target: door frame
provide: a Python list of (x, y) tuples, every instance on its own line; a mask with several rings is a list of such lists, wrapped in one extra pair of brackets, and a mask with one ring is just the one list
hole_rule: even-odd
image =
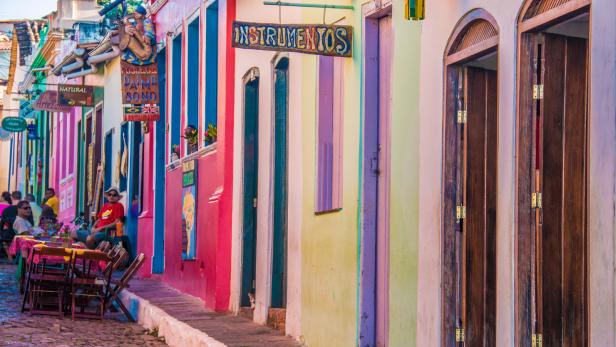
[[(362, 5), (363, 38), (362, 43), (364, 47), (362, 79), (364, 100), (363, 105), (360, 157), (362, 164), (360, 184), (360, 234), (358, 247), (360, 252), (358, 282), (359, 305), (357, 318), (358, 342), (360, 346), (376, 346), (378, 342), (388, 345), (389, 327), (389, 247), (388, 216), (385, 216), (384, 255), (380, 255), (377, 244), (379, 219), (378, 213), (381, 207), (388, 211), (390, 167), (378, 168), (384, 170), (379, 173), (380, 179), (386, 180), (384, 196), (379, 199), (379, 178), (374, 175), (373, 162), (375, 158), (378, 166), (379, 157), (374, 157), (374, 152), (379, 151), (378, 146), (380, 133), (379, 126), (382, 122), (389, 125), (392, 119), (381, 119), (379, 109), (379, 88), (380, 64), (370, 64), (366, 62), (380, 59), (379, 32), (379, 20), (388, 16), (392, 17), (392, 37), (394, 33), (394, 21), (391, 1), (372, 1)], [(381, 152), (386, 156), (385, 162), (389, 164), (391, 129), (386, 129), (387, 139)], [(385, 280), (382, 297), (376, 297), (379, 270), (383, 271)], [(375, 206), (367, 205), (366, 201), (376, 201)], [(378, 307), (377, 301), (382, 301), (385, 307)], [(383, 270), (378, 268), (379, 258), (382, 263)], [(393, 44), (390, 60), (393, 65)], [(380, 205), (379, 200), (385, 201), (384, 206)], [(384, 317), (380, 321), (379, 316)]]
[[(268, 307), (272, 308), (274, 284), (274, 249), (275, 235), (274, 231), (275, 223), (275, 204), (276, 200), (275, 187), (276, 177), (275, 173), (276, 159), (276, 132), (275, 128), (276, 108), (276, 84), (275, 79), (277, 67), (283, 60), (287, 61), (287, 76), (286, 128), (285, 145), (287, 154), (285, 159), (286, 173), (285, 185), (287, 190), (286, 195), (285, 211), (287, 226), (285, 231), (286, 241), (284, 255), (284, 269), (288, 272), (288, 265), (287, 261), (288, 253), (288, 225), (289, 219), (288, 196), (288, 171), (289, 155), (288, 157), (289, 145), (288, 137), (289, 131), (289, 119), (290, 79), (290, 59), (288, 54), (276, 54), (272, 60), (272, 85), (271, 121), (272, 127), (271, 140), (271, 169), (270, 173), (271, 195), (270, 226), (271, 234), (270, 244), (271, 246), (269, 276), (270, 281), (268, 291)], [(284, 283), (282, 290), (282, 308), (287, 307), (287, 293), (285, 292), (288, 288), (288, 283)], [(288, 274), (282, 278), (288, 282)]]
[[(443, 137), (442, 148), (441, 218), (441, 269), (441, 338), (441, 346), (451, 346), (455, 344), (455, 333), (456, 325), (450, 318), (451, 312), (456, 313), (456, 304), (455, 295), (448, 295), (455, 290), (455, 281), (456, 273), (453, 269), (457, 263), (456, 256), (456, 248), (457, 236), (451, 237), (447, 233), (453, 230), (456, 234), (456, 191), (458, 184), (456, 177), (456, 168), (445, 163), (457, 162), (458, 150), (457, 131), (458, 125), (455, 117), (451, 117), (458, 109), (456, 97), (458, 85), (458, 74), (464, 63), (472, 61), (477, 58), (495, 53), (497, 54), (497, 87), (496, 96), (500, 95), (498, 63), (500, 58), (498, 54), (498, 48), (500, 37), (500, 29), (494, 17), (486, 9), (478, 8), (468, 12), (460, 18), (447, 42), (443, 60), (443, 92), (444, 98), (442, 116)], [(458, 43), (463, 39), (473, 23), (484, 21), (490, 24), (495, 31), (495, 35), (478, 42), (467, 47), (458, 47)], [(498, 143), (498, 103), (496, 107), (497, 139)], [(498, 152), (496, 156), (498, 161)]]
[[(525, 0), (520, 10), (516, 23), (517, 54), (516, 61), (516, 125), (515, 134), (517, 159), (515, 165), (515, 190), (516, 194), (515, 207), (516, 236), (515, 253), (515, 316), (514, 338), (516, 346), (530, 346), (532, 337), (532, 321), (530, 305), (531, 299), (531, 282), (530, 278), (531, 268), (529, 257), (534, 256), (531, 252), (534, 213), (525, 206), (530, 206), (531, 198), (531, 192), (534, 186), (531, 172), (532, 148), (533, 142), (532, 138), (533, 120), (533, 102), (532, 97), (533, 69), (529, 69), (532, 51), (533, 35), (541, 30), (568, 19), (584, 13), (589, 13), (589, 31), (592, 26), (591, 0), (572, 0), (536, 16), (527, 18), (528, 11), (538, 0)], [(590, 31), (588, 42), (588, 61), (587, 71), (589, 76), (592, 69), (592, 32)], [(592, 116), (590, 109), (592, 93), (590, 79), (587, 87), (588, 89), (588, 127), (590, 132), (590, 123)], [(590, 152), (591, 138), (589, 133), (587, 141), (586, 157), (590, 160)], [(590, 314), (587, 314), (586, 327), (589, 340), (591, 335), (590, 326)], [(586, 290), (586, 302), (590, 310), (590, 291)], [(586, 183), (589, 188), (589, 171), (590, 165), (588, 165), (586, 175)], [(587, 258), (590, 262), (590, 252), (587, 244)], [(587, 264), (586, 271), (590, 271), (590, 264)], [(586, 207), (589, 212), (589, 203), (587, 199)]]
[[(245, 148), (246, 140), (245, 136), (246, 120), (246, 86), (256, 80), (260, 81), (260, 73), (258, 67), (251, 67), (242, 78), (242, 114), (241, 147), (241, 180), (239, 200), (241, 213), (239, 214), (240, 224), (239, 235), (238, 239), (240, 260), (239, 275), (238, 307), (242, 308), (242, 302), (244, 278), (244, 262), (245, 248), (243, 236), (244, 224), (244, 208), (243, 204), (245, 192), (245, 166)], [(257, 204), (256, 211), (254, 233), (254, 248), (255, 254), (254, 258), (255, 278), (255, 302), (256, 300), (256, 272), (257, 264), (256, 255), (257, 249), (258, 221), (258, 216), (259, 204)], [(256, 150), (257, 160), (256, 166), (259, 167), (259, 118), (259, 109), (257, 109), (257, 118), (256, 122), (257, 126), (256, 132), (257, 136), (257, 146)], [(259, 90), (257, 90), (257, 104), (259, 101)], [(258, 195), (258, 180), (256, 185), (257, 197)], [(257, 169), (257, 176), (259, 170)]]

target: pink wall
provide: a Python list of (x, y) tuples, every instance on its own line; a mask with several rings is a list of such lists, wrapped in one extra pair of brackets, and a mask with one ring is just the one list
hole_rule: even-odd
[(167, 173), (166, 196), (166, 206), (177, 206), (177, 208), (168, 208), (165, 223), (165, 268), (163, 279), (182, 291), (198, 297), (205, 301), (207, 306), (219, 310), (227, 309), (219, 305), (219, 299), (217, 279), (218, 245), (218, 198), (214, 196), (216, 188), (214, 177), (208, 169), (216, 166), (217, 152), (211, 152), (198, 160), (198, 197), (197, 208), (199, 212), (197, 216), (197, 255), (195, 260), (183, 261), (181, 245), (182, 241), (182, 212), (180, 207), (182, 203), (182, 171), (179, 167)]
[[(69, 114), (64, 114), (63, 126), (57, 128), (57, 133), (62, 132), (62, 136), (57, 138), (56, 144), (57, 148), (55, 161), (57, 170), (55, 174), (55, 182), (51, 186), (55, 188), (60, 202), (60, 208), (58, 218), (60, 221), (69, 222), (75, 218), (75, 209), (77, 197), (76, 175), (77, 171), (76, 148), (77, 126), (77, 122), (81, 114), (81, 108), (74, 107)], [(56, 118), (61, 114), (56, 113)], [(63, 168), (58, 167), (62, 164)]]
[(138, 220), (138, 228), (137, 247), (138, 251), (144, 253), (145, 257), (145, 261), (139, 272), (140, 277), (150, 277), (152, 273), (153, 239), (154, 221), (154, 192), (153, 188), (154, 172), (154, 167), (153, 163), (154, 157), (154, 123), (149, 121), (149, 132), (144, 135), (144, 151), (143, 200), (142, 212)]

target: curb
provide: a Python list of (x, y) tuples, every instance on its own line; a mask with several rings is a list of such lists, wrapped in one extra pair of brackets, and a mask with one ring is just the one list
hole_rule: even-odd
[(125, 289), (120, 295), (120, 299), (132, 314), (140, 325), (149, 330), (158, 330), (158, 335), (165, 338), (166, 345), (173, 347), (228, 347), (225, 344), (211, 337), (204, 332), (194, 328), (183, 322), (173, 317), (163, 310), (154, 305), (148, 301)]

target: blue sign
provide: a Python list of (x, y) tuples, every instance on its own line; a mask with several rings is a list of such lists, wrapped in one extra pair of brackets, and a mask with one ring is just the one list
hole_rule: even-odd
[(20, 104), (20, 109), (19, 113), (20, 117), (27, 118), (35, 118), (35, 114), (30, 101), (21, 101)]

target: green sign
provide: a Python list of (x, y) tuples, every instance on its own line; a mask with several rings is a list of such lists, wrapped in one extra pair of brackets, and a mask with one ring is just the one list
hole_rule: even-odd
[(27, 125), (26, 121), (24, 118), (18, 117), (5, 117), (2, 121), (2, 128), (7, 131), (12, 132), (22, 132), (26, 129)]

